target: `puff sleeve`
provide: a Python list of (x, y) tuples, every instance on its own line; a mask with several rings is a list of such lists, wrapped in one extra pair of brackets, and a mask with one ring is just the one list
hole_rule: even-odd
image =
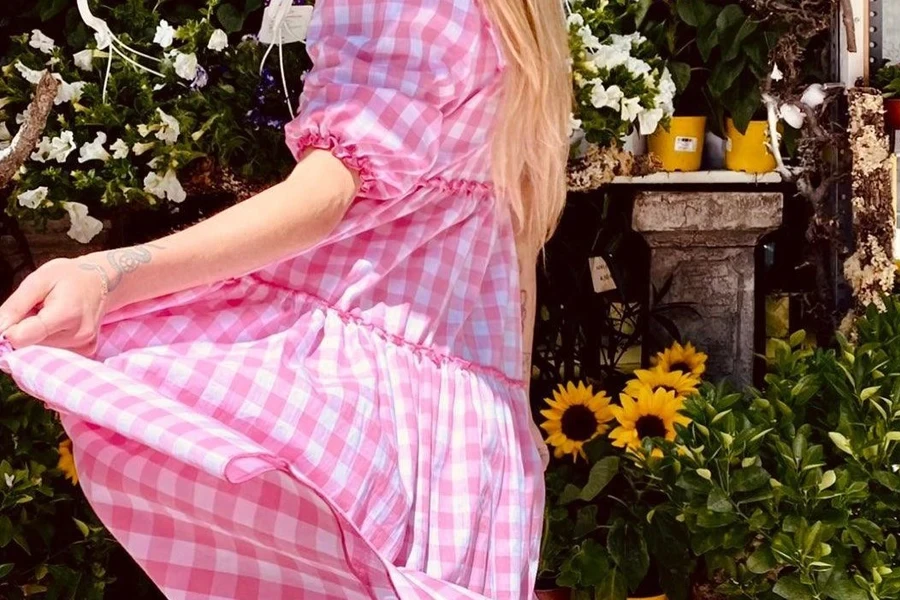
[(455, 84), (464, 74), (467, 55), (464, 0), (318, 0), (311, 23), (307, 44), (314, 67), (307, 75), (301, 100), (299, 116), (286, 126), (286, 140), (296, 158), (311, 147), (328, 150), (361, 176), (359, 196), (384, 200), (403, 197), (435, 166), (444, 122), (443, 108), (454, 96)]

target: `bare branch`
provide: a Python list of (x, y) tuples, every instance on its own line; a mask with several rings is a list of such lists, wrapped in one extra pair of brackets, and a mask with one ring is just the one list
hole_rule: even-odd
[(37, 85), (33, 99), (26, 112), (26, 119), (22, 126), (13, 139), (10, 146), (0, 154), (0, 189), (5, 188), (36, 146), (43, 132), (60, 84), (61, 83), (46, 71)]

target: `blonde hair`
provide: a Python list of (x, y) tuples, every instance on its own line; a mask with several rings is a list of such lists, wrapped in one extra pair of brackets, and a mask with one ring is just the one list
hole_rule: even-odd
[(572, 101), (571, 81), (567, 66), (569, 52), (563, 5), (563, 0), (483, 0), (505, 51), (506, 66), (503, 104), (492, 148), (494, 179), (511, 206), (520, 250), (535, 256), (554, 231), (565, 203), (566, 189), (565, 167), (568, 151), (568, 127)]

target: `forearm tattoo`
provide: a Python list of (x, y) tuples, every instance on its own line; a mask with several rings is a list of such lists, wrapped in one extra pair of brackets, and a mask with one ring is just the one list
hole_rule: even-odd
[(113, 274), (111, 278), (99, 264), (81, 264), (80, 268), (97, 272), (106, 284), (108, 291), (112, 291), (121, 284), (125, 274), (135, 272), (141, 265), (150, 263), (153, 257), (149, 249), (163, 249), (163, 247), (155, 244), (144, 244), (144, 245), (112, 250), (106, 253), (107, 259), (112, 268)]

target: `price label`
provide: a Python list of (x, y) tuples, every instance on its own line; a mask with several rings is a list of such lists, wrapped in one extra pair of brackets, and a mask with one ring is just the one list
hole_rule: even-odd
[(617, 286), (613, 278), (607, 262), (603, 257), (597, 256), (589, 259), (589, 263), (594, 291), (600, 293), (616, 290)]
[(259, 35), (259, 41), (264, 44), (272, 44), (280, 42), (284, 44), (299, 42), (305, 42), (313, 12), (313, 6), (304, 5), (292, 6), (292, 0), (272, 0), (265, 10), (263, 16), (263, 20)]
[(685, 152), (692, 153), (696, 151), (698, 142), (696, 137), (683, 137), (679, 136), (675, 138), (674, 149), (677, 152)]

